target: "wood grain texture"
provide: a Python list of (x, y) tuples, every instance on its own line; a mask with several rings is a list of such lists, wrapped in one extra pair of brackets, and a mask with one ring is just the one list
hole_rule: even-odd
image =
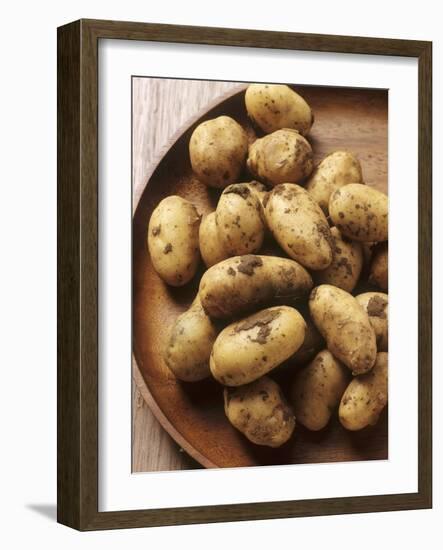
[(430, 42), (411, 40), (350, 36), (267, 31), (252, 29), (220, 28), (132, 22), (86, 19), (81, 21), (92, 35), (103, 38), (124, 38), (128, 40), (147, 40), (163, 42), (200, 44), (294, 50), (345, 53), (418, 57), (429, 47)]
[(423, 494), (430, 508), (432, 505), (432, 305), (432, 150), (432, 43), (428, 43), (421, 53), (419, 61), (419, 76), (418, 80), (419, 88), (419, 164), (418, 169), (419, 189), (418, 198), (419, 236), (419, 346), (418, 350), (419, 378), (419, 412), (418, 416), (419, 428), (419, 492)]
[(80, 359), (78, 352), (80, 307), (80, 274), (79, 270), (80, 252), (79, 242), (80, 234), (79, 204), (80, 194), (80, 25), (76, 23), (58, 32), (58, 42), (57, 59), (58, 66), (57, 87), (57, 157), (58, 161), (57, 170), (58, 189), (57, 198), (57, 401), (57, 521), (71, 525), (78, 525), (80, 521), (80, 463), (79, 458), (80, 436), (79, 405), (80, 379), (79, 375)]
[[(161, 162), (155, 169), (141, 197), (137, 186), (138, 207), (135, 213), (133, 238), (134, 252), (134, 350), (142, 376), (136, 376), (138, 389), (161, 424), (198, 462), (206, 467), (225, 467), (380, 459), (387, 459), (387, 414), (383, 415), (377, 425), (355, 434), (346, 432), (335, 417), (322, 433), (312, 433), (300, 426), (294, 439), (280, 449), (270, 449), (250, 444), (224, 417), (221, 387), (211, 379), (195, 384), (182, 384), (174, 378), (164, 364), (162, 356), (168, 332), (178, 314), (188, 307), (195, 294), (199, 277), (181, 289), (171, 289), (162, 283), (153, 269), (146, 250), (146, 226), (153, 208), (168, 194), (178, 194), (193, 202), (202, 214), (212, 210), (216, 204), (218, 193), (210, 191), (193, 176), (188, 157), (189, 123), (180, 127), (184, 134), (167, 140), (163, 145)], [(313, 108), (316, 120), (309, 136), (317, 163), (331, 151), (344, 148), (352, 151), (360, 158), (366, 183), (387, 193), (387, 91), (303, 86), (297, 86), (298, 90)], [(139, 79), (134, 85), (134, 148), (136, 181), (143, 182), (150, 172), (145, 161), (147, 157), (151, 160), (151, 171), (158, 160), (151, 153), (147, 140), (151, 141), (151, 148), (157, 146), (159, 134), (172, 125), (167, 117), (174, 117), (179, 96), (185, 101), (206, 97), (206, 91), (219, 83), (179, 80)], [(190, 467), (177, 461), (174, 455), (174, 447), (170, 448), (164, 439), (160, 442), (159, 428), (147, 412), (134, 418), (134, 470), (162, 469), (173, 464), (183, 468)], [(244, 126), (251, 138), (255, 140), (255, 131), (247, 117), (244, 105), (244, 84), (230, 84), (220, 90), (216, 107), (211, 111), (210, 100), (203, 104), (203, 112), (199, 101), (195, 112), (206, 119), (223, 114), (231, 116)], [(274, 370), (272, 375), (286, 392), (295, 371), (289, 367)], [(147, 111), (150, 105), (152, 110), (149, 121), (135, 121), (136, 113)], [(248, 176), (245, 172), (240, 181), (247, 181)]]

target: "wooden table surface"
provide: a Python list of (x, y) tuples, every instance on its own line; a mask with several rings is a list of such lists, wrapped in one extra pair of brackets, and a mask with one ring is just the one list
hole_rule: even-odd
[[(213, 100), (230, 89), (238, 87), (238, 83), (218, 82), (203, 82), (190, 80), (134, 78), (133, 85), (133, 203), (134, 209), (143, 190), (152, 167), (173, 134), (190, 119)], [(147, 471), (161, 471), (196, 468), (200, 467), (194, 460), (184, 453), (160, 425), (144, 401), (133, 381), (133, 433), (132, 466), (134, 472)], [(155, 121), (154, 130), (150, 129)], [(133, 369), (137, 367), (133, 363)]]

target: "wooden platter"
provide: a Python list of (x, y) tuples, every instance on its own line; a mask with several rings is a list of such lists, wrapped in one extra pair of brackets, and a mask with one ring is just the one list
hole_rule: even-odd
[[(180, 446), (204, 467), (230, 467), (384, 459), (388, 458), (388, 416), (386, 410), (376, 426), (354, 433), (345, 431), (335, 417), (322, 432), (315, 433), (298, 426), (293, 438), (278, 450), (253, 445), (229, 424), (223, 412), (223, 387), (211, 379), (196, 383), (184, 383), (177, 380), (165, 365), (162, 356), (170, 328), (179, 314), (187, 309), (195, 295), (204, 265), (191, 283), (181, 288), (169, 288), (161, 281), (152, 268), (146, 244), (146, 228), (153, 209), (166, 195), (177, 194), (193, 202), (203, 215), (215, 208), (219, 193), (204, 186), (193, 176), (189, 161), (188, 144), (191, 133), (197, 124), (204, 120), (225, 114), (234, 118), (246, 129), (252, 142), (259, 134), (251, 125), (244, 108), (244, 85), (229, 93), (185, 126), (166, 147), (163, 155), (154, 168), (139, 201), (133, 220), (133, 351), (137, 366), (135, 379), (140, 392), (162, 426), (177, 442)], [(345, 149), (353, 151), (361, 161), (366, 183), (387, 193), (387, 158), (388, 94), (383, 90), (304, 86), (294, 86), (312, 106), (316, 120), (308, 139), (312, 144), (316, 163), (332, 150)], [(283, 365), (270, 374), (280, 384), (285, 394), (295, 371), (290, 365)], [(242, 181), (251, 180), (245, 173)], [(150, 131), (155, 131), (155, 122)]]

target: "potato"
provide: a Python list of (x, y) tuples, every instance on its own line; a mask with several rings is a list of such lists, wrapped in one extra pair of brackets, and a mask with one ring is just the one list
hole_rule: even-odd
[(298, 182), (308, 176), (311, 172), (313, 168), (313, 154), (312, 149), (308, 141), (300, 134), (295, 130), (286, 128), (277, 131), (262, 138), (257, 139), (249, 148), (249, 152), (247, 162), (247, 166), (249, 170), (253, 175), (267, 184), (273, 186), (283, 183), (290, 182)]
[(200, 282), (199, 293), (202, 305), (209, 316), (216, 318), (227, 319), (249, 312), (254, 308), (281, 301), (292, 304), (299, 298), (307, 295), (312, 287), (312, 280), (310, 275), (302, 266), (290, 259), (269, 256), (245, 255), (227, 259), (213, 266), (204, 273)]
[(191, 382), (198, 381), (210, 376), (209, 360), (213, 345), (216, 339), (219, 329), (203, 310), (198, 295), (189, 309), (178, 317), (172, 328), (164, 354), (164, 359), (167, 365), (177, 378), (183, 381)]
[(320, 208), (313, 200), (305, 189), (295, 184), (286, 183), (276, 186), (266, 197), (265, 214), (268, 227), (279, 244), (290, 257), (309, 269), (316, 270), (326, 269), (331, 263), (333, 258), (332, 239), (328, 223), (325, 216)]
[(317, 354), (312, 362), (297, 373), (291, 392), (292, 400), (297, 421), (310, 430), (315, 431), (321, 430), (327, 425), (333, 412), (339, 404), (342, 396), (348, 384), (349, 370), (343, 365), (326, 349)]
[(218, 234), (221, 245), (226, 251), (228, 256), (240, 255), (257, 252), (262, 245), (264, 237), (265, 228), (261, 214), (261, 204), (256, 194), (252, 192), (248, 184), (232, 184), (225, 189), (220, 197), (217, 207), (215, 216)]
[(324, 270), (315, 273), (314, 277), (316, 284), (330, 284), (338, 287), (351, 293), (358, 281), (362, 270), (363, 262), (363, 252), (361, 243), (354, 241), (350, 241), (342, 236), (337, 228), (331, 227), (331, 232), (333, 247), (333, 259), (331, 264)]
[(340, 404), (339, 411), (339, 419), (342, 425), (348, 430), (354, 431), (362, 429), (370, 425), (375, 425), (388, 401), (388, 354), (380, 351), (377, 355), (375, 364), (372, 370), (366, 374), (353, 379), (345, 391)]
[(201, 182), (211, 187), (223, 188), (236, 181), (244, 167), (248, 150), (248, 137), (243, 128), (232, 118), (224, 116), (206, 121), (197, 126), (190, 139), (189, 148), (190, 159), (193, 171)]
[(388, 291), (388, 242), (385, 243), (381, 243), (375, 247), (373, 251), (373, 255), (370, 270), (369, 278), (369, 282), (378, 286), (381, 290)]
[(191, 280), (195, 274), (198, 266), (200, 257), (199, 250), (199, 234), (200, 216), (193, 204), (179, 196), (171, 195), (162, 200), (152, 213), (148, 226), (147, 241), (149, 252), (154, 269), (164, 282), (172, 286), (182, 286)]
[[(265, 223), (262, 202), (267, 194), (266, 187), (260, 182), (252, 181), (247, 183), (234, 184), (226, 188), (225, 192), (233, 186), (239, 186), (240, 196), (247, 196), (250, 191), (250, 196), (247, 201), (236, 201), (236, 205), (232, 200), (226, 201), (223, 196), (223, 207), (218, 209), (222, 219), (221, 226), (228, 225), (228, 230), (233, 223), (234, 232), (228, 231), (230, 237), (236, 237), (236, 243), (240, 248), (238, 254), (248, 252), (251, 240), (246, 248), (242, 242), (246, 237), (242, 235), (243, 229), (251, 230), (251, 226), (256, 229), (260, 239), (260, 233), (265, 234)], [(216, 212), (214, 211), (204, 217), (200, 225), (199, 238), (199, 243), (201, 255), (206, 266), (210, 267), (235, 254), (232, 249), (228, 252), (224, 245), (224, 241), (228, 238), (223, 230), (219, 231), (216, 222)], [(257, 212), (252, 210), (252, 205), (256, 206)], [(228, 192), (233, 193), (234, 189)], [(240, 230), (240, 238), (238, 234)]]
[(303, 318), (296, 309), (286, 306), (280, 306), (265, 309), (230, 325), (223, 329), (216, 339), (211, 353), (210, 364), (211, 373), (217, 381), (228, 386), (237, 386), (249, 383), (263, 376), (289, 358), (302, 344), (304, 339), (306, 326)]
[(332, 193), (329, 204), (329, 212), (332, 222), (340, 231), (344, 235), (351, 239), (365, 242), (376, 241), (376, 242), (388, 240), (388, 197), (383, 193), (366, 185), (354, 183), (343, 186)]
[(378, 351), (387, 352), (388, 350), (388, 294), (377, 292), (368, 292), (356, 296), (356, 299), (366, 312), (368, 316), (375, 333)]
[(229, 257), (229, 254), (227, 253), (219, 236), (216, 222), (215, 211), (214, 211), (204, 217), (200, 225), (199, 234), (199, 245), (202, 258), (206, 266), (209, 267)]
[(347, 292), (331, 285), (321, 285), (314, 288), (309, 299), (309, 305), (312, 318), (319, 331), (325, 339), (330, 352), (350, 369), (354, 375), (365, 373), (373, 367), (377, 353), (375, 333), (370, 323), (368, 315), (353, 296)]
[(327, 216), (329, 211), (328, 207), (331, 194), (338, 188), (350, 183), (363, 183), (362, 169), (359, 161), (352, 153), (342, 150), (333, 152), (324, 158), (314, 170), (306, 184), (306, 188)]
[(252, 84), (248, 86), (245, 95), (245, 101), (247, 112), (250, 117), (264, 132), (269, 133), (282, 128), (291, 128), (299, 131), (302, 135), (306, 135), (309, 131), (313, 123), (314, 119), (312, 111), (307, 102), (296, 92), (286, 85), (256, 84)]
[(294, 431), (296, 423), (294, 415), (290, 407), (277, 384), (268, 377), (264, 376), (258, 380), (246, 385), (235, 388), (224, 388), (224, 407), (226, 416), (232, 425), (249, 439), (254, 444), (272, 447), (279, 447), (288, 441)]

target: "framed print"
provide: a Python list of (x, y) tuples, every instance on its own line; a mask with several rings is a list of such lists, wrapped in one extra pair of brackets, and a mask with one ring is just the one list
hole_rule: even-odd
[(58, 28), (58, 522), (86, 530), (428, 508), (432, 507), (431, 326), (432, 47), (430, 42), (83, 20)]

